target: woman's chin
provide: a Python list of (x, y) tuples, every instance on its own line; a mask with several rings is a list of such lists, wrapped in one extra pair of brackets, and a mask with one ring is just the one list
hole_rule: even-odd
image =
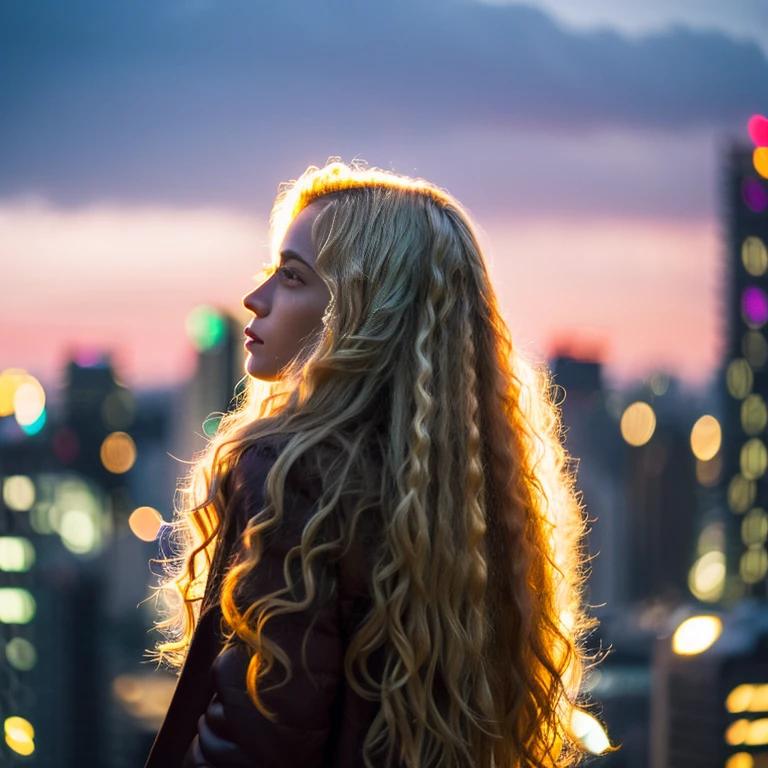
[(261, 361), (256, 360), (253, 356), (249, 355), (246, 360), (244, 367), (245, 371), (250, 377), (267, 382), (271, 382), (277, 380), (277, 372), (268, 368), (261, 363)]

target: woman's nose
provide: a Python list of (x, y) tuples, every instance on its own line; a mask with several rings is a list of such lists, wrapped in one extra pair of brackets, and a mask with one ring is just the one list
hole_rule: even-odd
[(269, 314), (270, 306), (268, 286), (264, 283), (244, 296), (242, 302), (245, 308), (257, 316), (262, 317)]

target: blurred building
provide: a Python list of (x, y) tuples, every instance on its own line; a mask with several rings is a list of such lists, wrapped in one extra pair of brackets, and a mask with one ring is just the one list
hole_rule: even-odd
[(724, 617), (709, 614), (689, 616), (658, 640), (654, 653), (651, 746), (653, 768), (721, 768), (766, 768), (768, 764), (768, 609), (763, 602), (745, 601)]
[(768, 451), (765, 440), (765, 429), (768, 422), (768, 341), (765, 334), (768, 312), (768, 182), (759, 176), (753, 165), (752, 150), (734, 145), (726, 153), (724, 180), (726, 287), (724, 299), (725, 323), (725, 346), (721, 377), (723, 393), (723, 506), (728, 510), (725, 514), (725, 558), (727, 578), (724, 600), (730, 605), (744, 596), (759, 596), (765, 599), (768, 558), (765, 545), (768, 528)]

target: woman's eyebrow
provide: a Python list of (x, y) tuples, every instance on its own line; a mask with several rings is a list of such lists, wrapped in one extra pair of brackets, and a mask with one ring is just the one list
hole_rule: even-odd
[(296, 252), (289, 249), (285, 249), (280, 252), (281, 260), (284, 262), (292, 259), (300, 262), (312, 271), (315, 271), (313, 266), (306, 260)]

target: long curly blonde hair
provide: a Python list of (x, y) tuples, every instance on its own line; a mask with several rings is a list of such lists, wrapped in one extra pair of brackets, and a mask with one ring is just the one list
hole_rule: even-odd
[[(375, 516), (382, 532), (370, 560), (371, 607), (346, 650), (345, 675), (356, 692), (381, 704), (365, 742), (366, 765), (384, 749), (388, 761), (411, 768), (570, 765), (585, 752), (569, 727), (586, 662), (583, 641), (591, 622), (582, 607), (584, 518), (571, 464), (562, 446), (561, 421), (548, 372), (528, 364), (515, 350), (468, 215), (451, 195), (427, 182), (336, 160), (322, 168), (313, 167), (280, 191), (271, 216), (271, 242), (277, 247), (295, 215), (318, 197), (327, 200), (313, 227), (317, 270), (332, 293), (320, 337), (271, 384), (251, 380), (243, 400), (223, 418), (218, 431), (179, 488), (175, 532), (180, 552), (162, 588), (174, 595), (159, 626), (167, 640), (158, 645), (158, 657), (180, 665), (191, 640), (209, 573), (220, 580), (219, 600), (229, 639), (243, 642), (253, 650), (246, 686), (255, 705), (270, 717), (259, 695), (259, 683), (276, 661), (290, 673), (290, 660), (268, 636), (270, 616), (305, 610), (319, 595), (318, 564), (343, 552), (358, 524)], [(298, 460), (310, 456), (322, 473), (322, 492), (294, 557), (300, 557), (303, 597), (295, 598), (294, 583), (243, 608), (235, 598), (238, 587), (258, 565), (264, 533), (281, 525), (285, 477)], [(251, 520), (239, 543), (244, 555), (225, 572), (217, 542), (222, 538), (233, 493), (227, 481), (242, 452), (267, 436), (282, 436), (285, 442), (267, 478), (264, 508)], [(367, 663), (377, 649), (385, 658), (381, 679), (371, 674)]]

